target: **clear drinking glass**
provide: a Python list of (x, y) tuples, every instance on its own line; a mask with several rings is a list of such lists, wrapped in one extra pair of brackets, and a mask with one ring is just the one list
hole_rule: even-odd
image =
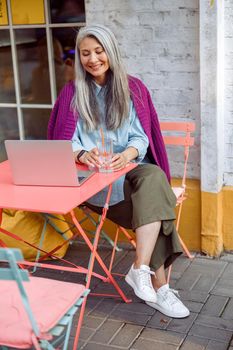
[(105, 139), (101, 139), (97, 140), (97, 147), (99, 154), (99, 158), (102, 165), (99, 169), (99, 172), (112, 172), (112, 170), (110, 167), (111, 162), (113, 154), (113, 143), (112, 139), (106, 138)]

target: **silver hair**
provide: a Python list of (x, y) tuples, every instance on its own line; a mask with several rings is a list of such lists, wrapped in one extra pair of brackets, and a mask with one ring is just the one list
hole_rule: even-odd
[(80, 29), (76, 39), (75, 58), (75, 93), (72, 102), (72, 107), (78, 112), (85, 123), (86, 129), (90, 131), (98, 128), (100, 122), (97, 103), (95, 97), (93, 80), (91, 76), (83, 67), (80, 60), (80, 50), (79, 52), (80, 43), (87, 37), (95, 38), (103, 48), (109, 60), (109, 68), (106, 86), (105, 103), (106, 101), (106, 117), (105, 122), (107, 130), (116, 130), (124, 121), (129, 115), (129, 108), (130, 96), (127, 76), (120, 53), (117, 41), (113, 33), (106, 27), (102, 25), (90, 25)]

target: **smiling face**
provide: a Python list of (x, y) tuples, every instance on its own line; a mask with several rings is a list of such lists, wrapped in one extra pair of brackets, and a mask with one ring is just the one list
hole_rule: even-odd
[(106, 81), (107, 73), (109, 69), (109, 61), (107, 56), (103, 48), (99, 42), (95, 38), (89, 37), (85, 37), (81, 42), (79, 47), (80, 53), (80, 57), (81, 63), (83, 67), (88, 73), (92, 75), (97, 84), (104, 85)]

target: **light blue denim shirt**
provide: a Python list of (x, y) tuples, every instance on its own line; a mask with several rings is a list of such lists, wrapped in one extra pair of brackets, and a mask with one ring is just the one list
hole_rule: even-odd
[[(75, 130), (72, 140), (73, 151), (84, 149), (88, 151), (96, 147), (96, 140), (100, 138), (100, 128), (102, 128), (106, 137), (113, 140), (113, 153), (119, 153), (132, 146), (137, 149), (139, 154), (135, 162), (140, 162), (144, 159), (149, 144), (148, 139), (144, 131), (138, 118), (134, 107), (132, 101), (130, 103), (130, 108), (129, 117), (123, 124), (123, 125), (116, 130), (106, 130), (106, 127), (104, 123), (105, 109), (105, 103), (104, 98), (105, 88), (96, 84), (96, 94), (100, 117), (102, 121), (98, 129), (90, 132), (85, 131), (83, 119), (80, 117)], [(124, 191), (123, 187), (125, 176), (122, 176), (121, 178), (114, 182), (112, 189), (112, 193), (110, 201), (110, 205), (116, 204), (124, 199)], [(104, 206), (108, 189), (107, 187), (89, 199), (88, 202), (97, 206)]]

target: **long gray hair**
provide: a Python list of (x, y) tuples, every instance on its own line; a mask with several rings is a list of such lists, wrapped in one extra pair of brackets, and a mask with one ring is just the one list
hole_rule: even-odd
[(130, 96), (127, 76), (121, 57), (117, 41), (113, 33), (109, 29), (102, 25), (90, 25), (80, 29), (76, 39), (75, 58), (75, 71), (76, 75), (75, 80), (75, 93), (72, 102), (72, 106), (80, 115), (83, 119), (87, 130), (90, 131), (97, 129), (100, 122), (99, 113), (94, 91), (93, 77), (83, 68), (80, 59), (80, 52), (79, 48), (82, 40), (87, 37), (95, 38), (103, 48), (109, 60), (109, 69), (107, 78), (105, 99), (106, 105), (106, 117), (105, 122), (107, 130), (116, 130), (129, 115), (129, 108)]

